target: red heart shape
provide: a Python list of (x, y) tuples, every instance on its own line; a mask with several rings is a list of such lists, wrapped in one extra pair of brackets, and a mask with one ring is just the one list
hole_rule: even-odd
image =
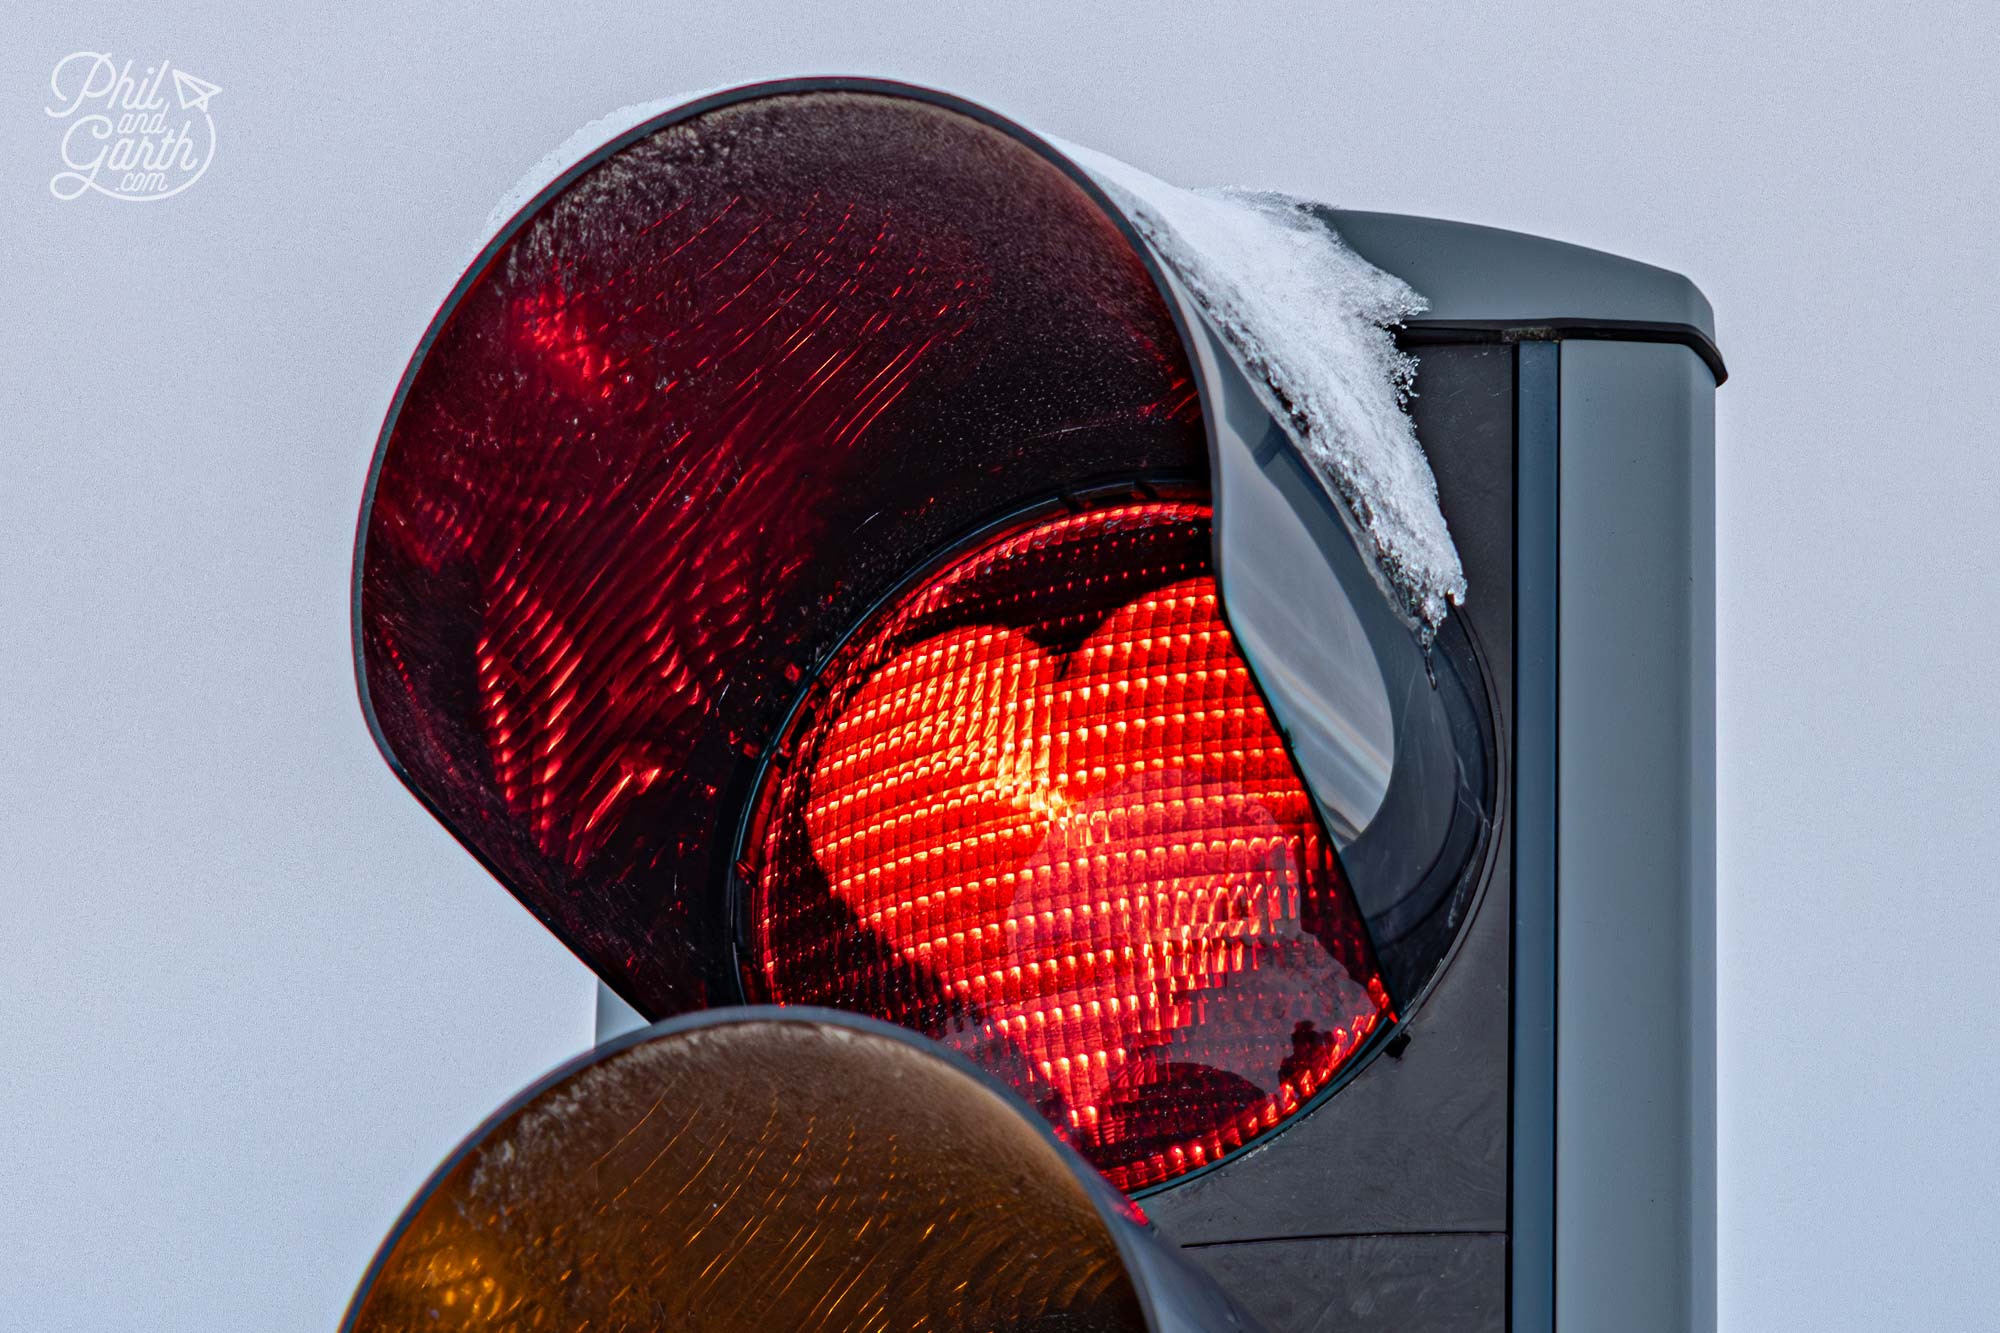
[[(1381, 1022), (1388, 1005), (1350, 901), (1303, 784), (1221, 617), (1213, 578), (1202, 575), (1159, 586), (1113, 610), (1077, 648), (1052, 654), (1021, 631), (985, 624), (950, 629), (895, 654), (849, 696), (818, 744), (804, 817), (812, 851), (834, 895), (906, 962), (926, 970), (980, 1022), (953, 1039), (976, 1051), (1007, 1040), (1060, 1097), (1059, 1126), (1129, 1187), (1217, 1156), (1298, 1106)], [(1111, 1146), (1112, 1139), (1160, 1138), (1160, 1126), (1134, 1124), (1165, 1108), (1185, 1132), (1150, 1166)], [(1191, 1116), (1170, 1107), (1193, 1101), (1213, 1104)], [(1331, 949), (1328, 932), (1359, 947)]]

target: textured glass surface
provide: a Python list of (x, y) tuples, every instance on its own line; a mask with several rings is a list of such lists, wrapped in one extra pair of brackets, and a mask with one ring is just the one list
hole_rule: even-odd
[(1218, 608), (1205, 504), (1143, 501), (1054, 519), (989, 541), (893, 602), (839, 652), (814, 686), (755, 813), (746, 863), (757, 973), (773, 1000), (845, 1006), (931, 1032), (1009, 1080), (1118, 1186), (1143, 1188), (1218, 1159), (1299, 1108), (1393, 1015), (1336, 855)]
[(1092, 479), (1201, 472), (1207, 452), (1190, 370), (1164, 302), (1126, 237), (1074, 180), (1006, 132), (924, 101), (868, 93), (770, 95), (709, 111), (636, 140), (536, 207), (458, 300), (413, 374), (382, 456), (364, 532), (358, 618), (369, 703), (386, 745), (414, 788), (532, 910), (637, 1007), (655, 1017), (730, 998), (722, 897), (728, 839), (750, 778), (804, 678), (864, 611), (927, 557), (993, 517)]
[(1063, 1154), (993, 1091), (941, 1059), (889, 1037), (806, 1021), (742, 1021), (650, 1038), (546, 1085), (481, 1135), (431, 1183), (388, 1245), (348, 1325), (359, 1333), (467, 1333), (471, 1330), (703, 1331), (714, 1333), (972, 1329), (1139, 1333), (1147, 1324), (1109, 1229)]

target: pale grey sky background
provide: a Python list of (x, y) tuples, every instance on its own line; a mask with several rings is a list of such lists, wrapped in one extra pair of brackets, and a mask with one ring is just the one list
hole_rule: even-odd
[[(348, 550), (370, 448), (404, 363), (499, 196), (546, 151), (598, 114), (685, 87), (799, 73), (877, 73), (946, 87), (1183, 183), (1242, 183), (1543, 233), (1686, 271), (1713, 300), (1733, 378), (1719, 395), (1721, 1302), (1727, 1330), (1981, 1327), (1999, 1302), (1998, 1028), (2000, 720), (1992, 567), (2000, 552), (1993, 327), (2000, 11), (1988, 4), (1470, 4), (845, 6), (732, 0), (728, 5), (28, 4), (6, 0), (0, 52), (0, 816), (0, 1329), (288, 1330), (330, 1327), (384, 1230), (444, 1151), (510, 1092), (589, 1041), (590, 980), (399, 788), (373, 751), (352, 695), (347, 625)], [(188, 194), (147, 206), (51, 198), (58, 128), (41, 113), (53, 62), (78, 48), (173, 62), (218, 84), (216, 165)]]

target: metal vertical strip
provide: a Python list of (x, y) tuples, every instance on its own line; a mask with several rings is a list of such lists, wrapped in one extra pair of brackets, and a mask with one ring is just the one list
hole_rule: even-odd
[(1516, 647), (1513, 971), (1510, 989), (1513, 1022), (1509, 1236), (1510, 1328), (1516, 1333), (1543, 1333), (1555, 1326), (1557, 804), (1560, 343), (1526, 341), (1516, 346)]

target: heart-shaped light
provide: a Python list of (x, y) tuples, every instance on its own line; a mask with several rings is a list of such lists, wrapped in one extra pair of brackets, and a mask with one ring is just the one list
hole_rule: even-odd
[(1208, 511), (1201, 505), (1152, 503), (1065, 517), (979, 549), (892, 606), (828, 665), (793, 734), (792, 766), (764, 792), (751, 866), (763, 976), (775, 999), (843, 1003), (933, 1030), (1011, 1080), (1119, 1185), (1135, 1189), (1214, 1160), (1299, 1108), (1384, 1022), (1389, 1007), (1360, 921), (1305, 789), (1224, 622), (1207, 562)]

